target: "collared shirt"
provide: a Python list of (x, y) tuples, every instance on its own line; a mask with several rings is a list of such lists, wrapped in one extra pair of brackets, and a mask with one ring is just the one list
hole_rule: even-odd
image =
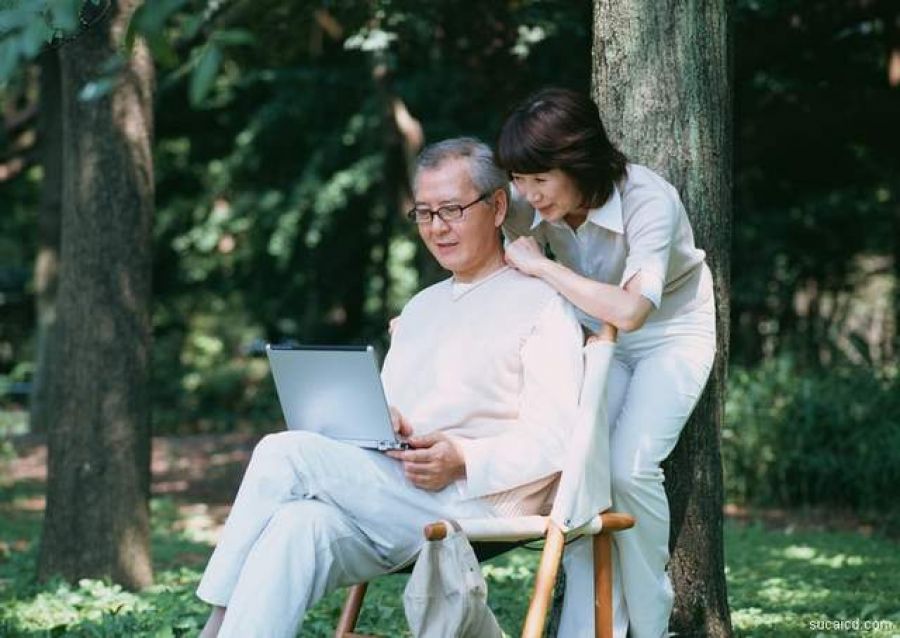
[[(686, 312), (706, 300), (713, 291), (708, 278), (702, 277), (705, 252), (695, 246), (692, 229), (684, 207), (675, 188), (647, 167), (628, 163), (626, 176), (614, 186), (612, 194), (602, 206), (590, 210), (584, 223), (574, 231), (565, 221), (546, 222), (513, 187), (510, 210), (503, 228), (507, 241), (512, 241), (521, 236), (532, 236), (544, 247), (548, 246), (558, 261), (577, 273), (596, 281), (623, 287), (636, 273), (641, 273), (641, 294), (651, 301), (655, 309), (647, 321), (658, 321)], [(599, 325), (598, 320), (579, 311), (581, 322), (595, 330)]]

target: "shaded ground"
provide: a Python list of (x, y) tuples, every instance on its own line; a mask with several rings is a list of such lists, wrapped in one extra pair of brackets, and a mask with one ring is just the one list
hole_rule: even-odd
[[(193, 515), (203, 511), (217, 524), (223, 523), (253, 448), (261, 436), (245, 433), (234, 433), (223, 435), (204, 435), (154, 438), (152, 458), (152, 496), (168, 496), (177, 503), (180, 510)], [(893, 521), (862, 516), (857, 513), (826, 508), (783, 509), (779, 508), (754, 508), (729, 505), (725, 509), (725, 517), (739, 524), (758, 523), (772, 530), (829, 532), (837, 531), (858, 533), (867, 536), (878, 533), (897, 539), (900, 531)], [(17, 484), (17, 508), (39, 512), (43, 510), (43, 485), (46, 478), (46, 448), (40, 438), (24, 436), (13, 439), (16, 457), (5, 463), (0, 462), (0, 502), (7, 500), (2, 497), (3, 481)]]

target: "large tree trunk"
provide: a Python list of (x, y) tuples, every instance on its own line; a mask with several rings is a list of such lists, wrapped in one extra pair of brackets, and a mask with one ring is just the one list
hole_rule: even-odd
[(50, 376), (58, 371), (56, 336), (56, 301), (58, 278), (62, 198), (62, 119), (61, 74), (57, 48), (48, 48), (40, 57), (40, 89), (38, 123), (40, 159), (43, 171), (41, 200), (37, 223), (37, 250), (34, 279), (37, 322), (35, 368), (30, 404), (30, 431), (43, 433), (48, 430), (49, 410), (52, 400), (49, 396)]
[(719, 440), (723, 415), (728, 336), (729, 264), (732, 172), (731, 67), (731, 38), (728, 11), (724, 0), (701, 0), (689, 3), (670, 0), (594, 0), (593, 93), (610, 134), (630, 159), (659, 171), (678, 188), (689, 213), (698, 245), (704, 249), (716, 282), (718, 353), (709, 385), (665, 467), (672, 518), (672, 558), (670, 567), (676, 594), (672, 628), (682, 636), (731, 636), (723, 558), (723, 487)]
[(60, 49), (63, 102), (63, 198), (61, 263), (58, 303), (59, 371), (53, 377), (51, 396), (47, 504), (39, 564), (42, 579), (57, 573), (68, 579), (105, 576), (134, 589), (152, 582), (149, 548), (149, 410), (147, 384), (150, 361), (151, 231), (153, 204), (153, 180), (151, 151), (153, 68), (146, 48), (138, 43), (121, 70), (110, 93), (89, 102), (78, 98), (85, 84), (98, 79), (114, 53), (123, 51), (125, 28), (138, 0), (119, 0), (101, 21)]

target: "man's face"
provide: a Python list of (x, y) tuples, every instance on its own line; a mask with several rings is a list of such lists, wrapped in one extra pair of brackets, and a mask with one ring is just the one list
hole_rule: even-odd
[[(442, 267), (452, 272), (459, 281), (468, 281), (479, 278), (483, 270), (493, 264), (499, 255), (500, 243), (497, 230), (502, 223), (505, 213), (505, 198), (500, 191), (467, 208), (459, 221), (446, 222), (435, 214), (430, 222), (417, 225), (420, 237)], [(434, 211), (442, 206), (455, 205), (465, 206), (486, 194), (477, 191), (470, 178), (466, 159), (449, 159), (434, 168), (420, 171), (415, 184), (415, 207), (428, 208)]]

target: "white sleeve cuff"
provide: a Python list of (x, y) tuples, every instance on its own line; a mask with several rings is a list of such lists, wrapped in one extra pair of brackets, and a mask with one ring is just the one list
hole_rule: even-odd
[(637, 274), (641, 274), (641, 295), (648, 299), (654, 306), (655, 310), (660, 308), (663, 289), (663, 278), (648, 268), (642, 267), (633, 267), (626, 269), (619, 286), (623, 287)]

